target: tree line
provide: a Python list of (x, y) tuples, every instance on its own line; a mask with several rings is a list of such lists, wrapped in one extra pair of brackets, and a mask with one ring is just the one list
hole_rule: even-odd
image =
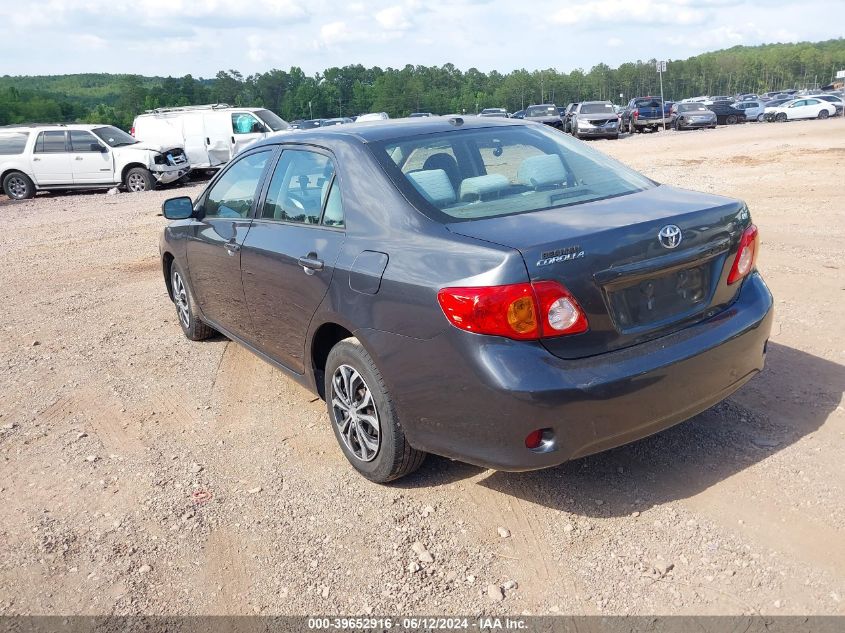
[[(73, 122), (106, 123), (129, 129), (135, 116), (148, 109), (217, 102), (240, 106), (264, 106), (287, 120), (338, 117), (385, 110), (392, 118), (413, 112), (474, 113), (485, 107), (503, 107), (513, 112), (533, 103), (566, 103), (590, 99), (624, 102), (635, 96), (659, 94), (659, 80), (654, 60), (638, 60), (612, 68), (601, 62), (587, 71), (577, 69), (565, 74), (553, 68), (484, 73), (473, 67), (464, 71), (450, 63), (440, 66), (407, 65), (403, 68), (367, 68), (359, 64), (329, 68), (312, 76), (295, 66), (286, 71), (277, 69), (245, 76), (236, 70), (221, 70), (214, 78), (168, 77), (99, 74), (0, 77), (0, 125), (27, 122)], [(788, 88), (820, 87), (831, 82), (837, 70), (845, 69), (845, 38), (821, 42), (735, 47), (679, 60), (670, 60), (663, 78), (665, 99), (676, 100), (690, 96), (760, 92)]]

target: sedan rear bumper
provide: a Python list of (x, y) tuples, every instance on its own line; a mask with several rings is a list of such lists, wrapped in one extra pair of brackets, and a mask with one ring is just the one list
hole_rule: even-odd
[[(396, 408), (411, 445), (419, 449), (494, 469), (516, 471), (544, 468), (640, 439), (694, 416), (721, 401), (762, 370), (772, 319), (772, 297), (760, 276), (755, 272), (744, 282), (736, 301), (719, 315), (667, 336), (626, 349), (577, 360), (565, 360), (552, 355), (540, 344), (470, 334), (454, 329), (426, 342), (368, 329), (357, 333), (376, 358), (395, 400)], [(554, 439), (539, 452), (525, 448), (525, 436), (540, 428), (550, 429)]]

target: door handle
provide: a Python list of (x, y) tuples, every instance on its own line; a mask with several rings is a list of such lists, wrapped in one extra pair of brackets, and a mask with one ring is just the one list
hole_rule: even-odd
[(33, 162), (40, 162), (41, 160), (40, 158), (36, 157), (34, 157), (33, 160)]
[(83, 160), (83, 157), (79, 156), (76, 156), (75, 159), (76, 161), (80, 161)]
[(232, 136), (231, 139), (231, 143), (234, 145), (236, 141), (235, 140), (234, 136)]
[(227, 242), (224, 246), (229, 256), (233, 256), (241, 250), (241, 246), (239, 244), (232, 242)]
[(206, 144), (209, 145), (211, 144), (210, 139), (209, 137), (206, 137)]
[(315, 253), (309, 253), (308, 255), (298, 258), (297, 262), (301, 266), (306, 274), (312, 275), (316, 272), (322, 270), (324, 266), (324, 262), (320, 259), (317, 258)]

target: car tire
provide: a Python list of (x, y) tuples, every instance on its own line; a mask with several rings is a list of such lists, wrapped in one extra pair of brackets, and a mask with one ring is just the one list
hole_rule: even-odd
[(830, 116), (829, 112), (825, 109), (821, 109), (818, 115), (818, 119), (822, 119), (822, 120), (826, 119)]
[(127, 191), (135, 193), (153, 190), (153, 179), (150, 173), (146, 168), (140, 167), (136, 167), (129, 170), (126, 175), (124, 181)]
[(610, 140), (618, 140), (619, 138), (619, 134), (614, 134), (616, 135), (611, 135), (607, 137), (609, 141)]
[(25, 174), (19, 171), (12, 171), (3, 178), (2, 187), (4, 192), (10, 199), (17, 200), (29, 199), (35, 196), (35, 186), (31, 179)]
[(674, 129), (677, 131), (681, 131), (684, 129), (682, 124), (681, 123), (680, 118), (678, 118), (677, 120), (676, 118), (674, 125)]
[(184, 334), (189, 340), (198, 341), (208, 339), (217, 332), (198, 317), (198, 311), (185, 274), (179, 265), (175, 262), (171, 265), (170, 274), (172, 299), (176, 308), (177, 318)]
[(780, 122), (785, 122), (787, 121), (787, 117), (786, 113), (780, 112), (782, 113), (778, 113), (775, 117), (775, 121)]
[(737, 124), (738, 120), (736, 115), (728, 115), (726, 118), (726, 124), (728, 125), (732, 125)]
[(764, 122), (766, 119), (765, 115), (766, 114), (762, 113), (757, 116), (757, 121), (760, 122)]
[(397, 415), (393, 402), (381, 373), (369, 354), (357, 338), (351, 337), (338, 342), (329, 353), (325, 374), (325, 390), (327, 410), (334, 434), (342, 451), (352, 466), (367, 479), (377, 483), (385, 483), (407, 475), (419, 468), (426, 457), (426, 453), (415, 449), (408, 443)]

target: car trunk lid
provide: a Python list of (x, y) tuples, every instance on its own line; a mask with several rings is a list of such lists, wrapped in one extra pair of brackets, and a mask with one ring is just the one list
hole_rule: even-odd
[[(449, 224), (453, 232), (515, 248), (523, 255), (530, 280), (558, 280), (570, 290), (587, 314), (590, 330), (578, 335), (544, 339), (543, 344), (553, 353), (564, 358), (579, 358), (626, 347), (673, 332), (688, 324), (716, 314), (731, 302), (738, 286), (728, 286), (726, 280), (740, 235), (749, 222), (746, 206), (735, 200), (662, 186), (632, 194), (578, 205), (503, 217)], [(667, 248), (658, 237), (662, 229), (677, 226), (682, 240), (672, 248)], [(668, 245), (674, 229), (668, 229), (664, 240)]]

